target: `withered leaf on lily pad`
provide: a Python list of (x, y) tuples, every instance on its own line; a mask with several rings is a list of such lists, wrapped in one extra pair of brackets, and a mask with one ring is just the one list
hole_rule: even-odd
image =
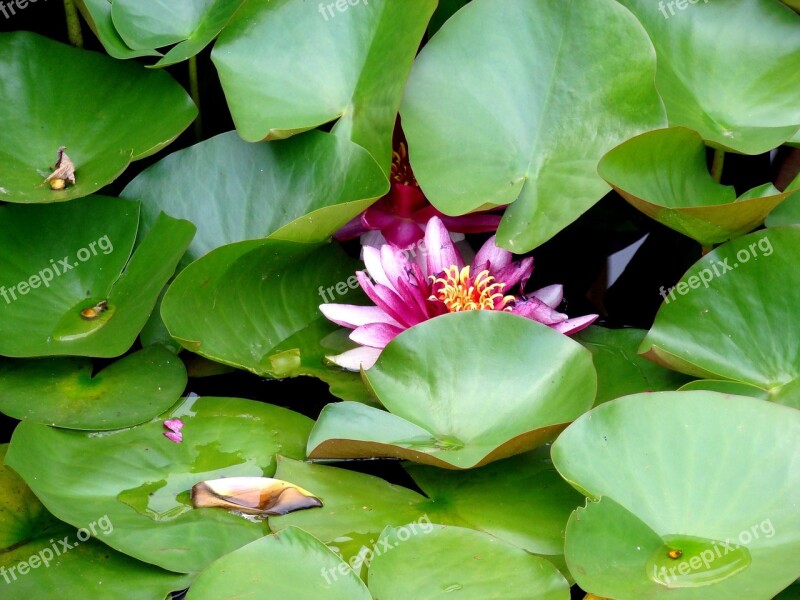
[(57, 159), (55, 164), (52, 168), (53, 172), (40, 184), (40, 187), (49, 182), (51, 189), (56, 190), (60, 190), (65, 188), (67, 182), (74, 185), (76, 181), (75, 176), (75, 165), (65, 152), (66, 146), (60, 146), (57, 151)]
[(322, 501), (306, 490), (283, 480), (261, 477), (231, 477), (201, 482), (193, 486), (191, 493), (192, 503), (195, 508), (212, 507), (220, 507), (254, 515), (284, 515), (297, 510), (320, 507), (323, 505)]

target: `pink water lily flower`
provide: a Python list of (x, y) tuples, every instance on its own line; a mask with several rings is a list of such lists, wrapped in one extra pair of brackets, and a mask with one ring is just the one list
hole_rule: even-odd
[(446, 216), (431, 205), (421, 190), (412, 172), (405, 143), (400, 131), (400, 141), (396, 142), (391, 169), (391, 187), (389, 193), (352, 220), (338, 231), (335, 237), (340, 240), (352, 239), (372, 231), (381, 233), (384, 241), (400, 249), (404, 249), (419, 242), (423, 238), (425, 226), (432, 217), (438, 216), (452, 233), (479, 233), (496, 231), (502, 215), (480, 212), (454, 217)]
[(164, 437), (175, 443), (181, 443), (183, 437), (180, 431), (185, 424), (179, 419), (164, 420), (163, 426), (170, 431), (163, 432)]
[(328, 358), (334, 363), (349, 370), (367, 369), (373, 366), (383, 348), (399, 333), (419, 323), (443, 314), (467, 310), (503, 310), (526, 317), (549, 326), (564, 334), (576, 333), (596, 320), (599, 315), (589, 315), (572, 319), (556, 310), (563, 297), (562, 285), (552, 285), (519, 297), (505, 293), (519, 286), (523, 289), (533, 269), (533, 257), (514, 262), (512, 253), (496, 246), (494, 235), (482, 246), (471, 265), (465, 266), (461, 254), (457, 251), (443, 222), (435, 216), (429, 220), (425, 231), (423, 252), (414, 253), (413, 258), (389, 244), (383, 245), (380, 249), (368, 246), (363, 247), (363, 256), (368, 275), (361, 271), (356, 274), (362, 288), (375, 305), (365, 306), (338, 304), (322, 304), (319, 309), (331, 321), (353, 330), (349, 337), (361, 347)]

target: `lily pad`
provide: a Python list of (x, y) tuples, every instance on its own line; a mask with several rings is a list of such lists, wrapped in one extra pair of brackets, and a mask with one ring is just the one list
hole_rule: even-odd
[(33, 598), (44, 600), (61, 600), (65, 598), (83, 598), (87, 600), (100, 600), (110, 597), (122, 600), (150, 600), (164, 597), (171, 591), (183, 589), (189, 585), (191, 577), (168, 572), (135, 560), (109, 548), (98, 540), (113, 531), (113, 523), (99, 514), (79, 530), (59, 521), (48, 512), (17, 474), (3, 464), (8, 446), (4, 444), (0, 448), (0, 574), (5, 598)]
[[(420, 52), (409, 82), (401, 111), (415, 175), (430, 201), (447, 215), (464, 214), (483, 207), (510, 204), (497, 232), (498, 244), (519, 254), (528, 251), (548, 240), (596, 203), (610, 189), (596, 174), (596, 163), (604, 153), (631, 136), (667, 124), (654, 82), (656, 57), (650, 41), (635, 17), (613, 0), (579, 0), (571, 2), (531, 2), (527, 0), (474, 0), (450, 18)], [(614, 52), (607, 51), (610, 38), (614, 40)]]
[[(0, 143), (0, 201), (19, 203), (43, 203), (62, 202), (94, 193), (118, 177), (131, 161), (145, 157), (168, 145), (194, 120), (198, 111), (184, 90), (165, 72), (152, 72), (135, 63), (123, 63), (104, 55), (74, 48), (28, 32), (0, 33), (0, 95), (4, 100), (0, 105), (0, 122), (4, 123), (4, 134)], [(40, 185), (49, 173), (59, 146), (65, 146), (70, 159), (74, 162), (76, 183), (58, 192)]]
[(245, 0), (172, 0), (168, 3), (161, 0), (113, 0), (111, 7), (111, 17), (116, 31), (128, 47), (138, 51), (150, 51), (175, 44), (154, 66), (162, 67), (177, 63), (196, 55), (215, 39)]
[(642, 392), (676, 390), (690, 379), (688, 376), (663, 367), (643, 358), (636, 353), (647, 331), (633, 328), (614, 329), (592, 326), (576, 334), (573, 339), (579, 342), (591, 352), (598, 379), (598, 388), (595, 405), (626, 395)]
[[(322, 340), (339, 327), (325, 320), (317, 307), (323, 302), (320, 290), (346, 281), (356, 271), (356, 263), (335, 246), (324, 246), (267, 239), (240, 242), (218, 248), (186, 268), (171, 285), (162, 304), (162, 316), (172, 336), (188, 349), (207, 358), (261, 375), (278, 378), (309, 374), (325, 379)], [(342, 382), (341, 372), (330, 370), (334, 381)], [(357, 374), (350, 374), (350, 379), (358, 379)]]
[(484, 533), (468, 529), (431, 524), (430, 529), (404, 527), (387, 529), (381, 536), (379, 548), (371, 562), (369, 572), (369, 587), (374, 597), (383, 600), (403, 600), (412, 597), (430, 600), (452, 598), (452, 591), (465, 600), (483, 600), (487, 598), (523, 598), (533, 600), (566, 600), (570, 598), (569, 584), (552, 564)]
[(639, 18), (653, 42), (658, 56), (657, 86), (666, 106), (670, 125), (689, 127), (715, 146), (746, 154), (759, 154), (773, 149), (794, 135), (800, 128), (800, 107), (796, 101), (796, 90), (800, 84), (800, 17), (776, 2), (740, 0), (683, 3), (656, 3), (651, 0), (618, 0)]
[[(333, 132), (366, 148), (386, 173), (390, 169), (393, 129), (407, 78), (427, 24), (436, 6), (436, 0), (415, 0), (413, 7), (390, 0), (371, 0), (367, 2), (310, 3), (303, 0), (251, 0), (242, 7), (219, 37), (211, 55), (218, 72), (237, 131), (247, 141), (282, 139), (336, 120)], [(253, 61), (253, 56), (269, 56), (269, 60)]]
[(747, 396), (764, 400), (770, 400), (769, 392), (755, 386), (749, 384), (727, 380), (698, 379), (690, 382), (680, 387), (678, 391), (686, 391), (703, 390), (742, 396)]
[(398, 526), (414, 522), (421, 526), (431, 524), (431, 515), (443, 524), (464, 524), (456, 518), (443, 513), (435, 514), (436, 505), (418, 493), (403, 487), (391, 484), (377, 477), (334, 467), (296, 461), (280, 456), (278, 460), (278, 466), (275, 477), (293, 483), (311, 491), (324, 502), (322, 509), (300, 511), (269, 519), (270, 528), (275, 532), (280, 532), (289, 526), (296, 526), (310, 533), (334, 549), (347, 560), (375, 544), (380, 534), (386, 526)]
[(761, 224), (770, 212), (790, 195), (789, 191), (781, 193), (772, 185), (756, 188), (737, 198), (733, 187), (721, 185), (713, 180), (706, 167), (706, 147), (699, 134), (682, 126), (645, 133), (629, 140), (607, 153), (598, 165), (598, 173), (633, 206), (650, 217), (708, 247), (724, 242), (749, 232)]
[(566, 560), (580, 587), (602, 597), (725, 600), (732, 598), (771, 598), (800, 575), (797, 557), (800, 547), (800, 517), (794, 492), (800, 485), (800, 464), (797, 460), (797, 440), (800, 435), (800, 410), (755, 399), (708, 392), (661, 392), (624, 397), (601, 405), (580, 418), (563, 432), (552, 448), (553, 463), (565, 479), (589, 497), (588, 505), (572, 514), (566, 532)]
[(75, 4), (85, 19), (90, 28), (97, 37), (108, 54), (116, 59), (128, 59), (143, 56), (161, 56), (160, 52), (152, 49), (136, 50), (131, 49), (120, 36), (115, 27), (112, 18), (112, 5), (111, 0), (75, 0)]
[(119, 356), (130, 348), (152, 311), (161, 290), (171, 276), (195, 233), (190, 223), (162, 215), (131, 257), (138, 222), (139, 204), (107, 197), (92, 196), (65, 204), (53, 205), (7, 205), (0, 208), (0, 254), (5, 257), (0, 268), (0, 355), (19, 357), (70, 355), (105, 357)]
[(800, 369), (796, 357), (800, 351), (800, 332), (795, 333), (797, 305), (800, 300), (800, 274), (796, 266), (800, 260), (800, 227), (783, 227), (761, 231), (739, 238), (712, 251), (691, 267), (672, 291), (664, 294), (665, 300), (640, 348), (640, 353), (663, 366), (702, 378), (730, 380), (755, 386), (769, 393), (772, 400), (800, 408)]
[[(304, 458), (303, 448), (312, 423), (308, 418), (288, 410), (259, 402), (230, 398), (203, 398), (191, 397), (157, 419), (143, 425), (107, 433), (87, 433), (56, 429), (26, 421), (19, 424), (14, 432), (6, 463), (21, 475), (46, 507), (59, 518), (79, 528), (102, 515), (107, 515), (115, 530), (103, 538), (103, 542), (128, 555), (172, 571), (189, 573), (200, 570), (216, 559), (264, 535), (268, 528), (264, 522), (252, 522), (225, 510), (214, 508), (192, 509), (188, 492), (196, 483), (225, 476), (274, 476), (276, 452), (300, 459)], [(163, 421), (167, 419), (182, 419), (183, 443), (176, 444), (165, 437)]]
[(504, 312), (470, 311), (443, 315), (400, 333), (383, 351), (374, 367), (363, 373), (368, 385), (389, 412), (351, 402), (326, 405), (308, 440), (309, 458), (396, 457), (450, 469), (468, 469), (535, 448), (553, 439), (571, 421), (590, 408), (595, 397), (597, 380), (589, 352), (567, 337), (537, 322)]
[[(551, 561), (563, 556), (564, 528), (570, 514), (583, 500), (582, 496), (563, 481), (550, 460), (550, 448), (545, 447), (468, 471), (444, 471), (435, 467), (412, 464), (404, 466), (414, 481), (433, 502), (433, 506), (451, 517), (456, 516), (471, 528), (483, 531), (534, 554), (544, 555)], [(434, 512), (433, 519), (438, 520)]]
[(149, 420), (165, 411), (179, 399), (187, 383), (186, 368), (177, 356), (160, 346), (152, 346), (125, 357), (92, 376), (92, 361), (79, 358), (50, 358), (0, 363), (0, 411), (17, 419), (32, 421), (64, 428), (84, 430), (110, 430), (135, 425)]
[(271, 143), (247, 143), (234, 132), (225, 133), (170, 155), (141, 173), (122, 192), (122, 197), (142, 200), (142, 236), (153, 224), (162, 210), (174, 217), (190, 220), (198, 227), (198, 233), (183, 261), (184, 265), (223, 245), (272, 235), (273, 238), (303, 242), (322, 242), (389, 190), (388, 182), (370, 155), (359, 146), (326, 133), (315, 131), (283, 141)]
[(263, 537), (218, 560), (201, 573), (187, 595), (187, 600), (218, 600), (222, 598), (245, 597), (251, 600), (297, 599), (312, 598), (322, 600), (372, 600), (366, 586), (346, 563), (320, 541), (307, 532), (294, 527), (288, 527), (277, 534)]

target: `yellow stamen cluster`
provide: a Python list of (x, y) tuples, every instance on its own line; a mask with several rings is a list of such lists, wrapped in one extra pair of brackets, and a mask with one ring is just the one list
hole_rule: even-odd
[(493, 276), (486, 270), (481, 271), (473, 280), (470, 275), (470, 266), (465, 266), (459, 271), (457, 266), (453, 265), (444, 270), (441, 277), (430, 276), (433, 292), (429, 299), (442, 301), (450, 312), (455, 312), (471, 310), (511, 310), (507, 305), (515, 299), (512, 295), (503, 296), (502, 292), (506, 284), (496, 282)]
[(413, 174), (408, 157), (407, 149), (404, 143), (401, 142), (393, 152), (391, 170), (391, 179), (397, 183), (403, 184), (409, 186), (420, 187)]

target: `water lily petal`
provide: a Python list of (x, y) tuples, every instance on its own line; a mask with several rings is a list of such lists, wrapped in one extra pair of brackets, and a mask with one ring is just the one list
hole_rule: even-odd
[(399, 326), (398, 322), (384, 311), (377, 306), (365, 306), (345, 304), (322, 304), (319, 308), (325, 317), (336, 324), (352, 329), (371, 323), (384, 323), (392, 325)]
[(363, 346), (367, 346), (382, 349), (395, 337), (404, 331), (403, 327), (381, 323), (372, 323), (360, 327), (354, 330), (349, 336), (351, 340)]
[(422, 228), (414, 222), (396, 220), (387, 227), (382, 229), (382, 232), (389, 243), (397, 248), (404, 249), (417, 243), (423, 238), (424, 232)]
[[(381, 258), (381, 249), (370, 246), (364, 246), (362, 252), (362, 258), (369, 274), (375, 282), (388, 287), (393, 288), (390, 277), (386, 274)], [(381, 248), (386, 246), (384, 244)]]
[(162, 434), (171, 441), (175, 443), (181, 443), (183, 437), (182, 433), (178, 432), (171, 431), (167, 431)]
[(328, 361), (345, 369), (353, 371), (358, 371), (362, 368), (366, 370), (373, 366), (381, 353), (381, 349), (364, 346), (333, 356), (325, 356)]
[(563, 285), (557, 284), (552, 285), (541, 288), (531, 293), (530, 295), (537, 298), (555, 310), (560, 305), (563, 299)]
[(369, 231), (369, 228), (363, 223), (363, 214), (355, 217), (337, 231), (334, 235), (335, 239), (342, 241), (353, 239)]
[(534, 261), (533, 257), (528, 257), (520, 261), (512, 263), (498, 270), (491, 269), (490, 271), (498, 283), (505, 283), (504, 292), (507, 293), (521, 283), (523, 289), (532, 272)]
[(593, 323), (599, 316), (598, 314), (585, 315), (587, 316), (573, 318), (551, 326), (554, 329), (562, 333), (567, 335), (575, 333), (584, 329)]
[(499, 271), (513, 262), (513, 254), (507, 250), (498, 247), (495, 243), (496, 236), (491, 236), (482, 246), (476, 255), (473, 264), (475, 273), (479, 272), (485, 269), (489, 269), (490, 273), (494, 275)]
[(394, 213), (399, 217), (408, 219), (413, 217), (415, 213), (426, 205), (427, 201), (421, 190), (415, 186), (398, 183), (393, 183), (387, 198), (389, 201)]
[(173, 432), (179, 432), (183, 428), (184, 424), (180, 419), (170, 419), (164, 421), (163, 425), (165, 427)]
[(427, 254), (427, 274), (432, 275), (440, 273), (450, 266), (455, 265), (460, 269), (464, 267), (462, 257), (456, 250), (448, 232), (441, 220), (437, 217), (433, 217), (428, 221), (425, 234), (425, 246)]
[(357, 272), (356, 275), (362, 288), (370, 299), (379, 307), (398, 322), (401, 326), (410, 327), (426, 319), (420, 314), (416, 306), (410, 305), (392, 289), (380, 284), (373, 284), (363, 272)]
[(568, 320), (568, 316), (554, 310), (536, 297), (531, 297), (525, 300), (517, 300), (513, 307), (511, 312), (547, 325), (552, 325), (563, 322)]

